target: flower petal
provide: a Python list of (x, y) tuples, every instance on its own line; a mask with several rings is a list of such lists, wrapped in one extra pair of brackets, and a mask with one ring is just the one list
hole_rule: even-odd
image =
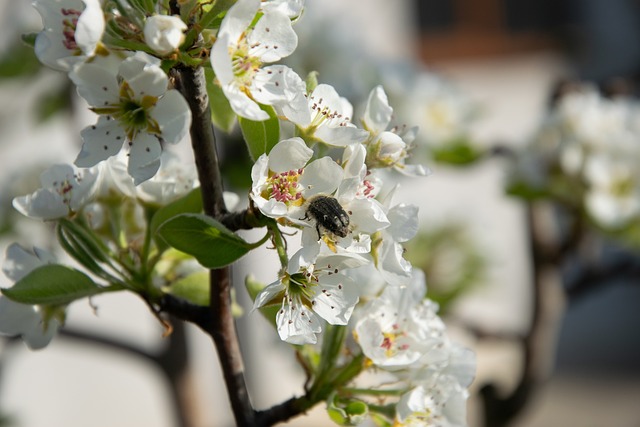
[(134, 184), (137, 185), (144, 181), (153, 177), (158, 170), (161, 164), (160, 157), (162, 152), (162, 148), (159, 141), (155, 136), (145, 133), (139, 133), (133, 143), (129, 152), (128, 172), (134, 179)]
[(304, 194), (307, 199), (314, 195), (322, 193), (327, 194), (333, 193), (339, 186), (344, 173), (343, 169), (330, 157), (327, 156), (309, 163), (304, 169), (304, 171), (299, 181), (303, 188)]
[(169, 90), (160, 99), (151, 113), (152, 118), (157, 121), (160, 126), (163, 141), (173, 144), (180, 142), (186, 136), (189, 131), (191, 123), (191, 112), (187, 103), (183, 96), (176, 90)]
[(106, 116), (100, 116), (98, 122), (94, 125), (86, 127), (81, 133), (83, 144), (82, 148), (75, 161), (75, 164), (80, 167), (90, 167), (116, 154), (120, 151), (125, 140), (125, 131), (119, 126), (118, 122)]
[(386, 130), (391, 120), (393, 110), (389, 105), (387, 96), (382, 86), (376, 86), (371, 92), (368, 99), (363, 119), (362, 120), (366, 129), (376, 134), (380, 133)]
[(279, 12), (273, 12), (265, 13), (262, 18), (258, 21), (254, 29), (249, 35), (247, 40), (250, 47), (249, 54), (260, 58), (262, 62), (274, 62), (279, 60), (284, 57), (289, 56), (297, 48), (298, 39), (296, 34), (292, 27), (290, 18)]
[(279, 142), (273, 147), (269, 153), (268, 160), (269, 170), (278, 173), (299, 169), (305, 166), (313, 154), (313, 150), (308, 147), (300, 137), (294, 137)]
[(321, 326), (317, 317), (312, 311), (302, 304), (291, 305), (284, 303), (282, 307), (278, 312), (276, 319), (277, 330), (281, 339), (286, 342), (299, 345), (306, 344), (314, 344), (318, 341), (316, 334), (321, 332)]

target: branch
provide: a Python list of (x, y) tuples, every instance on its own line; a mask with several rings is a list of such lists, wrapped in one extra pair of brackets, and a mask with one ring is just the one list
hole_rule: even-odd
[[(175, 69), (174, 75), (177, 87), (185, 97), (192, 111), (191, 139), (202, 195), (204, 212), (213, 218), (222, 219), (227, 213), (223, 197), (223, 187), (216, 147), (216, 142), (211, 119), (211, 114), (203, 69), (181, 66)], [(240, 426), (254, 426), (254, 411), (249, 398), (244, 378), (244, 368), (231, 309), (231, 299), (230, 294), (231, 286), (230, 267), (225, 268), (210, 271), (210, 310), (208, 322), (199, 324), (213, 339), (216, 346), (218, 357), (223, 371), (229, 397), (236, 422)], [(198, 317), (200, 321), (206, 320)]]
[(533, 289), (532, 300), (533, 308), (530, 328), (523, 337), (522, 341), (524, 356), (523, 367), (519, 382), (513, 391), (508, 396), (501, 396), (494, 384), (485, 385), (479, 390), (484, 407), (485, 427), (504, 427), (522, 411), (531, 398), (536, 388), (548, 375), (553, 357), (559, 320), (564, 308), (564, 300), (559, 269), (558, 259), (548, 259), (548, 250), (555, 254), (562, 243), (553, 229), (553, 217), (548, 205), (527, 204), (527, 216), (532, 260), (533, 278), (532, 285)]

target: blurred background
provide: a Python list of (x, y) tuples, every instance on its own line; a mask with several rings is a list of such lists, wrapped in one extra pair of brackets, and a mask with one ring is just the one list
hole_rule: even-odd
[[(549, 246), (564, 246), (568, 221), (547, 203), (506, 195), (513, 155), (532, 143), (554, 100), (571, 81), (591, 81), (605, 93), (636, 97), (640, 70), (640, 2), (634, 0), (407, 0), (400, 2), (376, 0), (310, 2), (295, 28), (300, 38), (299, 49), (286, 61), (301, 75), (317, 69), (320, 81), (334, 85), (360, 112), (371, 88), (383, 83), (399, 124), (420, 126), (419, 160), (429, 165), (434, 174), (419, 180), (402, 180), (395, 201), (420, 205), (421, 236), (408, 246), (407, 257), (426, 272), (430, 296), (440, 302), (451, 333), (478, 353), (478, 372), (469, 405), (469, 425), (529, 427), (556, 426), (640, 426), (640, 309), (639, 268), (634, 264), (638, 248), (592, 231), (559, 262), (547, 262), (537, 252)], [(176, 426), (168, 379), (159, 360), (149, 363), (131, 348), (161, 353), (166, 346), (160, 327), (141, 301), (127, 294), (95, 297), (93, 304), (75, 303), (68, 312), (68, 334), (58, 337), (43, 351), (31, 352), (20, 342), (4, 341), (0, 351), (0, 413), (10, 426)], [(79, 131), (94, 120), (68, 85), (67, 76), (37, 67), (32, 56), (15, 56), (19, 34), (41, 29), (40, 18), (27, 2), (0, 0), (0, 51), (2, 58), (0, 73), (0, 251), (16, 240), (25, 245), (49, 246), (46, 226), (11, 213), (11, 198), (35, 189), (39, 172), (53, 162), (72, 162), (79, 150)], [(268, 407), (301, 392), (304, 378), (292, 354), (258, 315), (247, 314), (238, 320), (252, 398), (257, 407)], [(187, 354), (166, 356), (181, 360), (187, 370), (178, 387), (190, 390), (187, 407), (196, 426), (227, 426), (233, 424), (213, 346), (199, 331), (188, 326), (174, 338), (186, 340)], [(247, 271), (268, 284), (277, 271), (262, 253), (250, 253), (235, 271), (240, 303), (248, 310), (251, 306), (241, 284)], [(580, 275), (593, 260), (622, 258), (632, 263), (600, 270), (601, 275)], [(326, 418), (320, 406), (306, 418), (289, 421), (290, 426), (321, 426)], [(231, 135), (221, 135), (226, 166), (237, 171)], [(119, 348), (85, 339), (96, 335), (125, 343)], [(229, 174), (228, 180), (239, 192), (246, 183)], [(462, 152), (446, 148), (453, 141)], [(0, 276), (0, 286), (10, 282)]]

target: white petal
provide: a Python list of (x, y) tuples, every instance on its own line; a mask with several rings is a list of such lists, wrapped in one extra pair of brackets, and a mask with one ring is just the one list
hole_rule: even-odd
[(97, 45), (100, 40), (105, 29), (105, 20), (101, 5), (98, 0), (82, 0), (86, 7), (78, 19), (74, 37), (76, 42), (85, 55), (90, 56), (94, 54)]
[(274, 300), (278, 295), (284, 293), (284, 287), (280, 281), (276, 281), (267, 286), (259, 292), (255, 299), (252, 311), (255, 310)]
[(162, 134), (161, 137), (165, 142), (173, 144), (180, 142), (186, 135), (189, 131), (191, 123), (191, 112), (187, 103), (183, 96), (176, 90), (169, 90), (160, 99), (152, 111), (151, 116), (159, 123)]
[(144, 181), (153, 177), (158, 170), (161, 164), (160, 157), (162, 152), (162, 148), (159, 141), (155, 136), (144, 133), (139, 133), (131, 146), (129, 153), (128, 172), (134, 179), (134, 184), (137, 185)]
[(49, 252), (39, 248), (33, 253), (28, 251), (16, 243), (12, 243), (7, 249), (2, 269), (5, 275), (10, 279), (15, 282), (21, 279), (36, 268), (46, 264), (55, 262), (55, 257)]
[(234, 82), (234, 77), (232, 61), (229, 52), (229, 43), (230, 45), (229, 35), (220, 35), (212, 47), (210, 55), (210, 60), (212, 67), (217, 79), (223, 87)]
[(367, 198), (368, 199), (354, 199), (345, 207), (350, 213), (351, 222), (355, 225), (357, 229), (365, 233), (371, 234), (388, 227), (390, 223), (381, 205), (376, 200)]
[(249, 51), (249, 55), (259, 57), (262, 62), (274, 62), (293, 53), (297, 46), (298, 40), (297, 36), (292, 27), (290, 18), (280, 12), (273, 12), (264, 14), (248, 37), (248, 42), (251, 47)]
[(292, 344), (302, 345), (303, 344), (315, 344), (317, 340), (316, 334), (321, 332), (321, 327), (317, 317), (312, 311), (302, 304), (291, 305), (283, 304), (276, 317), (276, 324), (279, 335), (282, 340)]
[(168, 78), (165, 72), (160, 68), (159, 63), (156, 59), (143, 52), (137, 52), (134, 56), (127, 58), (121, 65), (119, 69), (118, 74), (128, 83), (132, 90), (134, 99), (140, 99), (144, 96), (152, 96), (157, 97), (162, 95), (167, 91), (168, 85)]
[(364, 146), (360, 144), (354, 144), (346, 147), (344, 151), (342, 159), (343, 159), (342, 165), (345, 172), (345, 178), (352, 177), (357, 177), (359, 181), (362, 181), (365, 177), (367, 171), (365, 163), (366, 155), (366, 150)]
[(364, 142), (369, 137), (369, 132), (365, 130), (357, 128), (354, 126), (342, 126), (334, 127), (322, 126), (316, 130), (315, 135), (320, 140), (329, 145), (341, 147)]
[(382, 86), (377, 86), (370, 92), (363, 119), (363, 124), (367, 129), (376, 134), (383, 132), (389, 124), (393, 113), (393, 109), (389, 105), (387, 96)]
[(303, 188), (304, 194), (307, 199), (314, 195), (322, 193), (325, 194), (332, 194), (338, 187), (343, 177), (344, 171), (334, 160), (327, 156), (309, 163), (304, 169), (304, 172), (299, 181)]
[(219, 36), (224, 36), (228, 35), (230, 42), (236, 44), (240, 38), (242, 33), (249, 27), (260, 7), (260, 0), (238, 0), (227, 12), (220, 26), (219, 32)]
[(414, 205), (399, 204), (390, 209), (387, 214), (387, 217), (390, 222), (390, 226), (386, 230), (393, 238), (396, 242), (406, 242), (415, 236), (418, 230), (418, 207)]
[(234, 112), (239, 116), (255, 121), (263, 121), (268, 119), (269, 115), (259, 107), (259, 105), (238, 88), (234, 83), (232, 83), (221, 87)]
[(65, 217), (70, 213), (68, 205), (64, 201), (64, 200), (56, 191), (48, 189), (40, 189), (30, 195), (21, 196), (13, 199), (13, 207), (22, 214), (29, 217), (47, 220), (55, 219)]
[(80, 167), (90, 167), (118, 153), (122, 147), (125, 137), (125, 131), (119, 126), (118, 122), (105, 116), (101, 116), (96, 124), (85, 128), (81, 133), (83, 144), (81, 151), (75, 161), (75, 164)]
[(302, 168), (305, 166), (313, 154), (313, 150), (306, 146), (303, 140), (299, 136), (281, 141), (274, 146), (269, 153), (268, 160), (269, 169), (274, 172), (279, 173)]
[(331, 275), (324, 275), (320, 278), (317, 287), (317, 291), (312, 301), (313, 310), (330, 324), (339, 325), (346, 325), (350, 318), (354, 308), (359, 299), (356, 285), (350, 278), (342, 274), (335, 274)]
[(407, 284), (411, 276), (412, 268), (411, 264), (405, 259), (403, 257), (404, 251), (401, 245), (384, 239), (377, 264), (380, 272), (387, 282), (390, 284), (398, 286)]
[(113, 105), (119, 103), (119, 88), (116, 75), (113, 70), (98, 63), (80, 63), (69, 74), (70, 79), (76, 84), (78, 94), (88, 102), (92, 107), (102, 107), (108, 105)]

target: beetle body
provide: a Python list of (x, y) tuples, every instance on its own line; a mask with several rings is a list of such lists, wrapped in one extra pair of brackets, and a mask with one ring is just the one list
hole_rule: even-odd
[(349, 232), (349, 227), (350, 221), (349, 217), (340, 204), (334, 197), (322, 195), (317, 195), (308, 200), (306, 212), (304, 219), (312, 219), (316, 221), (316, 228), (319, 240), (321, 236), (321, 228), (330, 232), (340, 237), (346, 237)]

